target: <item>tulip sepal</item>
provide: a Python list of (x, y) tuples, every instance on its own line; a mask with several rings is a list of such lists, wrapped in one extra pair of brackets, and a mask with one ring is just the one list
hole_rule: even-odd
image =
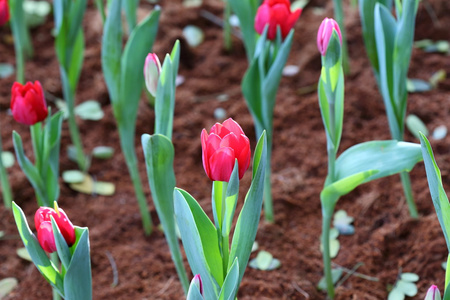
[(260, 138), (254, 154), (252, 184), (246, 196), (244, 204), (238, 218), (230, 247), (228, 239), (231, 228), (231, 222), (234, 216), (237, 198), (239, 180), (238, 173), (238, 166), (236, 162), (229, 182), (213, 181), (213, 206), (214, 224), (209, 218), (197, 202), (190, 194), (183, 190), (175, 188), (174, 195), (175, 216), (180, 232), (184, 248), (193, 274), (200, 274), (203, 288), (203, 298), (208, 299), (234, 299), (236, 295), (250, 256), (252, 246), (255, 239), (262, 205), (264, 178), (266, 166), (267, 144), (264, 131)]
[(13, 141), (17, 159), (22, 170), (25, 174), (33, 187), (35, 191), (37, 200), (39, 206), (51, 206), (53, 202), (59, 198), (59, 160), (61, 129), (63, 117), (62, 112), (58, 112), (52, 116), (50, 111), (45, 123), (38, 122), (30, 127), (34, 153), (34, 165), (24, 153), (22, 140), (19, 134), (13, 130)]
[(39, 271), (55, 290), (66, 300), (92, 300), (92, 282), (90, 256), (88, 228), (82, 227), (74, 226), (75, 234), (75, 241), (73, 245), (69, 247), (53, 217), (50, 216), (52, 224), (54, 239), (56, 246), (56, 252), (62, 263), (60, 269), (51, 261), (35, 236), (30, 229), (25, 216), (22, 210), (17, 204), (13, 202), (13, 212), (15, 221), (21, 238), (33, 262)]

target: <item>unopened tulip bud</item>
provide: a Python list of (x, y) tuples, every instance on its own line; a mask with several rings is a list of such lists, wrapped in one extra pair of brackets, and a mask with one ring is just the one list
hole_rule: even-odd
[(156, 54), (152, 53), (149, 53), (146, 58), (144, 68), (144, 74), (145, 82), (147, 89), (152, 96), (156, 98), (156, 92), (160, 75), (161, 69), (161, 65), (159, 60)]
[(51, 253), (56, 251), (55, 239), (54, 238), (52, 225), (50, 216), (52, 216), (67, 244), (70, 248), (74, 244), (76, 239), (75, 230), (73, 225), (63, 210), (57, 207), (56, 203), (54, 209), (47, 207), (41, 207), (36, 211), (35, 218), (35, 225), (37, 232), (38, 240), (41, 246), (46, 252)]
[(424, 300), (441, 300), (441, 296), (438, 287), (434, 285), (432, 285), (429, 289)]
[(201, 295), (203, 296), (203, 287), (201, 278), (200, 274), (196, 274), (192, 280), (192, 284), (193, 284), (197, 286), (199, 290)]
[(329, 18), (325, 18), (322, 22), (319, 28), (317, 36), (317, 44), (319, 51), (323, 57), (324, 56), (325, 56), (327, 51), (328, 45), (334, 30), (335, 30), (339, 37), (341, 43), (342, 45), (342, 37), (340, 29), (338, 23), (333, 19)]
[(33, 125), (44, 120), (48, 116), (48, 111), (42, 87), (39, 81), (35, 81), (34, 83), (28, 82), (24, 85), (17, 82), (14, 83), (11, 90), (11, 102), (10, 107), (14, 118), (17, 122), (29, 125)]
[(250, 148), (250, 143), (248, 138), (244, 133), (241, 127), (233, 119), (229, 118), (222, 123), (223, 124), (217, 123), (210, 129), (210, 135), (204, 128), (201, 134), (202, 154), (203, 165), (206, 173), (211, 180), (216, 181), (229, 181), (235, 164), (235, 160), (238, 159), (239, 179), (241, 179), (249, 166), (251, 153)]
[(8, 0), (0, 0), (0, 26), (2, 26), (9, 21), (10, 17), (9, 12)]

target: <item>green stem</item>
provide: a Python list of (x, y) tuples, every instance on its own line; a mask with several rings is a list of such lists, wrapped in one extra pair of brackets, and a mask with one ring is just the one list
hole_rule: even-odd
[[(10, 185), (7, 172), (3, 164), (3, 160), (2, 159), (0, 155), (0, 178), (1, 185), (4, 204), (7, 209), (11, 209), (12, 205), (12, 194)], [(3, 152), (1, 134), (0, 136), (0, 154), (1, 156), (2, 150)]]
[(26, 83), (25, 82), (25, 78), (24, 71), (25, 66), (24, 53), (20, 45), (17, 44), (20, 44), (19, 39), (14, 39), (15, 46), (16, 60), (16, 81), (22, 84)]
[(416, 206), (414, 200), (412, 192), (410, 177), (408, 172), (401, 172), (400, 175), (403, 187), (404, 192), (408, 206), (411, 218), (418, 219), (418, 214)]
[(226, 236), (222, 236), (222, 243), (221, 241), (222, 249), (222, 260), (224, 277), (225, 279), (227, 274), (228, 268), (229, 249), (229, 237), (227, 234)]
[(177, 273), (184, 291), (184, 292), (186, 296), (189, 289), (189, 281), (187, 275), (186, 270), (184, 266), (180, 248), (175, 232), (173, 232), (173, 234), (168, 235), (167, 233), (166, 235), (166, 239), (168, 243), (171, 253), (172, 259), (175, 265)]
[(231, 38), (231, 25), (229, 21), (231, 13), (231, 7), (228, 1), (229, 0), (224, 0), (225, 2), (224, 15), (223, 23), (224, 21), (223, 34), (225, 50), (230, 51), (232, 47)]
[(350, 70), (348, 52), (347, 42), (346, 37), (346, 33), (344, 21), (344, 16), (342, 4), (342, 0), (333, 0), (334, 4), (334, 15), (337, 22), (340, 28), (341, 33), (342, 37), (342, 64), (343, 70), (346, 75), (349, 74)]
[(141, 215), (144, 231), (146, 235), (150, 235), (153, 229), (153, 225), (146, 198), (144, 193), (139, 173), (137, 162), (136, 154), (134, 150), (134, 144), (129, 137), (129, 133), (124, 130), (119, 128), (119, 133), (121, 142), (121, 146), (132, 181)]
[(72, 142), (75, 147), (76, 151), (76, 158), (78, 166), (82, 172), (86, 172), (89, 167), (89, 165), (85, 155), (84, 156), (83, 148), (79, 131), (76, 121), (74, 110), (75, 106), (74, 101), (74, 94), (71, 89), (69, 84), (63, 84), (63, 92), (68, 109), (69, 114), (68, 119), (69, 129)]
[(330, 229), (332, 213), (334, 206), (331, 210), (331, 213), (327, 211), (327, 209), (323, 207), (323, 202), (322, 205), (322, 236), (323, 254), (322, 252), (323, 260), (325, 277), (327, 289), (328, 297), (332, 299), (334, 298), (334, 287), (332, 277), (331, 267), (330, 246)]
[[(50, 254), (50, 258), (54, 265), (58, 268), (59, 268), (59, 264), (60, 264), (57, 252), (54, 252)], [(61, 297), (57, 290), (58, 289), (52, 288), (52, 290), (53, 300), (61, 300)]]

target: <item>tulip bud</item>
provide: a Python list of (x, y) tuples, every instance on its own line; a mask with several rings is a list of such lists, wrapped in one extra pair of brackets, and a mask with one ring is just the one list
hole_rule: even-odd
[(325, 18), (322, 22), (319, 28), (317, 36), (317, 44), (319, 51), (323, 57), (324, 55), (325, 57), (328, 46), (331, 37), (334, 29), (336, 31), (339, 37), (341, 43), (342, 45), (342, 37), (340, 29), (338, 23), (333, 19), (329, 18)]
[(2, 26), (9, 21), (10, 17), (9, 12), (8, 0), (0, 0), (0, 26)]
[(10, 106), (14, 119), (18, 122), (28, 125), (33, 125), (44, 120), (48, 116), (48, 111), (42, 87), (39, 81), (35, 81), (34, 84), (28, 81), (25, 86), (17, 82), (14, 83), (11, 90), (11, 102)]
[(262, 34), (266, 25), (270, 26), (268, 27), (267, 38), (270, 40), (275, 40), (277, 32), (277, 28), (279, 25), (281, 32), (283, 40), (292, 28), (299, 17), (301, 13), (301, 9), (291, 12), (290, 8), (290, 4), (289, 0), (265, 0), (259, 8), (258, 8), (255, 19), (255, 29), (257, 33)]
[(250, 163), (250, 157), (251, 153), (249, 140), (244, 133), (241, 127), (233, 119), (229, 118), (222, 123), (224, 124), (217, 123), (211, 128), (209, 136), (205, 128), (201, 133), (202, 155), (203, 165), (206, 173), (211, 180), (216, 181), (229, 181), (232, 172), (235, 164), (235, 160), (238, 159), (239, 177), (241, 180)]
[(147, 89), (152, 96), (156, 98), (156, 92), (160, 75), (161, 69), (161, 65), (159, 60), (156, 54), (152, 53), (149, 53), (146, 58), (144, 68), (144, 74), (145, 82)]
[(51, 253), (57, 250), (56, 248), (50, 216), (52, 216), (67, 244), (70, 248), (74, 244), (76, 239), (75, 230), (73, 225), (65, 213), (62, 209), (58, 208), (55, 201), (55, 209), (47, 207), (41, 207), (36, 211), (35, 218), (35, 225), (37, 232), (39, 242), (41, 246), (46, 252)]
[(203, 289), (202, 282), (200, 274), (196, 274), (192, 280), (191, 284), (192, 284), (196, 285), (199, 290), (201, 295), (203, 296)]
[(441, 300), (441, 296), (438, 287), (434, 285), (432, 285), (429, 289), (424, 300)]

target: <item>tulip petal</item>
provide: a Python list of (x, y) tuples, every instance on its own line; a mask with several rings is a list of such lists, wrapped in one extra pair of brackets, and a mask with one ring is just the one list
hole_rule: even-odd
[(37, 230), (37, 236), (39, 243), (45, 252), (52, 253), (57, 250), (53, 233), (52, 226), (51, 222), (47, 221), (43, 221), (45, 222), (42, 222)]
[(226, 147), (227, 148), (220, 148), (211, 156), (209, 161), (210, 169), (210, 179), (214, 181), (229, 181), (235, 163), (235, 159), (234, 150), (230, 148)]
[(258, 34), (262, 35), (265, 25), (269, 23), (270, 17), (270, 8), (267, 4), (262, 4), (258, 9), (256, 14), (255, 21), (255, 30)]
[(294, 25), (300, 16), (302, 11), (301, 9), (297, 9), (297, 10), (291, 13), (290, 14), (287, 19), (284, 23), (282, 23), (281, 29), (283, 38), (284, 38), (288, 35), (290, 31), (294, 26)]
[(239, 135), (244, 134), (244, 132), (241, 127), (237, 122), (230, 118), (223, 122), (223, 126), (229, 130), (229, 131), (234, 133), (237, 136), (241, 136)]

